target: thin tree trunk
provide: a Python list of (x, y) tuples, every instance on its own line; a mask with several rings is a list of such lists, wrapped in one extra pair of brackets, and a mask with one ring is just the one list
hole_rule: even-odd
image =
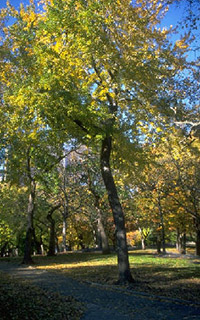
[(95, 206), (97, 213), (97, 220), (98, 238), (98, 242), (100, 242), (100, 246), (98, 246), (102, 249), (102, 253), (105, 254), (109, 254), (110, 252), (109, 244), (108, 243), (108, 239), (105, 230), (103, 222), (103, 216), (102, 211), (100, 205), (100, 198), (93, 186), (92, 183), (89, 173), (88, 171), (88, 181), (89, 189), (92, 193), (94, 198)]
[(200, 256), (200, 219), (197, 219), (196, 224), (196, 255)]
[(145, 250), (146, 249), (145, 240), (144, 234), (142, 229), (140, 228), (139, 227), (139, 231), (141, 235), (141, 242), (142, 250)]
[(33, 228), (33, 235), (34, 249), (35, 249), (37, 254), (41, 254), (41, 237), (39, 242), (38, 240), (35, 233), (35, 228)]
[(145, 240), (142, 236), (141, 240), (142, 250), (145, 250), (146, 248), (145, 244)]
[[(33, 233), (33, 219), (35, 207), (35, 200), (36, 184), (34, 180), (35, 179), (30, 178), (32, 179), (30, 189), (29, 199), (28, 201), (27, 220), (27, 227), (25, 243), (24, 256), (22, 263), (25, 264), (32, 264), (34, 263), (31, 256), (32, 255), (32, 251)], [(30, 170), (30, 165), (29, 168)]]
[(6, 181), (7, 173), (7, 169), (8, 155), (8, 150), (6, 147), (4, 151), (4, 156), (2, 172), (2, 182), (5, 182)]
[(96, 208), (98, 213), (97, 223), (98, 225), (98, 230), (100, 237), (102, 252), (104, 254), (109, 254), (110, 252), (109, 243), (108, 245), (108, 240), (105, 230), (102, 220), (103, 220), (102, 217), (102, 213), (100, 209), (98, 208)]
[(178, 229), (177, 229), (176, 244), (176, 248), (179, 253), (181, 249), (181, 247), (180, 234), (180, 230)]
[(62, 215), (63, 216), (63, 220), (62, 231), (62, 252), (66, 252), (66, 232), (67, 226), (66, 217), (67, 217), (64, 211)]
[(62, 251), (65, 252), (66, 252), (66, 236), (67, 224), (67, 220), (69, 212), (68, 207), (68, 199), (66, 191), (67, 180), (66, 173), (66, 160), (64, 157), (63, 164), (63, 196), (64, 194), (63, 203), (63, 210), (62, 215), (63, 219), (62, 236)]
[(159, 233), (157, 236), (156, 246), (157, 244), (157, 253), (160, 254), (161, 252), (161, 241)]
[(62, 234), (62, 251), (65, 252), (66, 252), (66, 236), (67, 224), (67, 220), (69, 212), (68, 207), (68, 200), (67, 195), (65, 189), (65, 178), (64, 180), (64, 197), (63, 210), (62, 215), (63, 219)]
[(186, 233), (184, 232), (181, 236), (181, 243), (180, 241), (181, 245), (180, 252), (182, 254), (186, 254)]
[(124, 214), (120, 202), (114, 180), (112, 174), (110, 164), (110, 155), (112, 147), (112, 140), (111, 136), (106, 136), (102, 141), (102, 145), (100, 162), (101, 166), (101, 171), (104, 182), (108, 195), (108, 199), (110, 204), (114, 219), (115, 227), (115, 231), (117, 251), (118, 262), (119, 278), (118, 282), (120, 283), (129, 282), (133, 282), (133, 279), (130, 270), (128, 255), (127, 243), (125, 227)]
[(95, 226), (93, 222), (92, 226), (93, 232), (93, 238), (95, 246), (95, 248), (101, 248), (99, 249), (103, 248), (101, 246), (101, 241), (99, 237), (99, 232), (96, 227), (96, 223)]
[(7, 242), (2, 246), (1, 251), (1, 257), (4, 257), (6, 252), (6, 248), (8, 244), (8, 242)]
[(57, 210), (61, 205), (59, 204), (50, 209), (48, 213), (47, 218), (50, 223), (50, 236), (49, 241), (48, 256), (54, 256), (55, 254), (55, 246), (56, 242), (54, 241), (56, 241), (55, 236), (56, 238), (55, 229), (55, 221), (52, 216), (55, 210)]
[(52, 217), (51, 214), (48, 214), (47, 218), (50, 223), (50, 234), (49, 241), (48, 256), (54, 256), (55, 254), (55, 221)]
[(161, 199), (159, 194), (158, 199), (158, 205), (160, 217), (161, 225), (161, 240), (163, 253), (166, 253), (165, 235), (165, 229), (164, 222), (163, 213), (161, 205)]

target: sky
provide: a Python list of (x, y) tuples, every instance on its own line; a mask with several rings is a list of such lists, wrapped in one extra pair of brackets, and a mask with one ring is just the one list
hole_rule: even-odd
[[(181, 20), (181, 13), (182, 15), (181, 9), (174, 6), (173, 7), (170, 11), (170, 12), (165, 19), (166, 24), (169, 25), (173, 24), (172, 25), (177, 23), (180, 18)], [(9, 0), (11, 5), (16, 6), (14, 7), (19, 7), (20, 3), (23, 3), (25, 5), (29, 4), (29, 0)], [(6, 6), (6, 4), (7, 0), (0, 0), (0, 9)], [(186, 0), (182, 0), (182, 2), (184, 1)], [(34, 1), (37, 2), (37, 0)]]
[[(188, 2), (186, 1), (188, 0), (181, 0), (180, 5), (174, 4), (170, 6), (170, 9), (163, 20), (162, 19), (161, 26), (164, 27), (168, 27), (171, 25), (175, 26), (180, 23), (183, 19), (185, 12), (186, 8), (187, 7), (183, 5)], [(16, 7), (16, 8), (19, 7), (20, 3), (22, 3), (25, 5), (29, 4), (29, 0), (9, 0), (11, 4), (12, 5)], [(177, 34), (172, 36), (171, 41), (174, 42), (178, 39), (180, 39), (180, 33)], [(6, 4), (7, 0), (0, 0), (0, 9), (6, 6)], [(191, 60), (196, 59), (198, 53), (199, 56), (199, 52), (197, 53), (190, 53), (191, 57), (189, 58), (193, 59)], [(198, 42), (198, 46), (200, 47), (199, 40)], [(35, 2), (36, 4), (38, 0), (35, 0)]]

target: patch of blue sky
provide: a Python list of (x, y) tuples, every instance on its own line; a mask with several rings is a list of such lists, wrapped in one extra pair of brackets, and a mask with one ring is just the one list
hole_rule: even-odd
[[(25, 6), (29, 4), (30, 3), (29, 0), (9, 0), (10, 4), (15, 7), (18, 8), (19, 8), (21, 3)], [(5, 8), (6, 6), (7, 0), (0, 0), (0, 9)], [(35, 1), (36, 3), (39, 1)]]

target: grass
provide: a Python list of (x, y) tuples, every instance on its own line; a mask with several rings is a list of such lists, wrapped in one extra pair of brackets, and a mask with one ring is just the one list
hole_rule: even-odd
[[(131, 271), (135, 280), (134, 284), (127, 288), (130, 290), (149, 293), (167, 297), (178, 298), (191, 301), (195, 303), (200, 303), (200, 259), (194, 256), (192, 258), (185, 256), (177, 257), (161, 255), (157, 255), (154, 250), (148, 250), (144, 251), (140, 250), (134, 250), (129, 253)], [(117, 263), (117, 259), (115, 254), (103, 255), (99, 252), (91, 253), (72, 253), (70, 252), (66, 254), (60, 254), (55, 257), (39, 256), (35, 256), (34, 260), (37, 268), (46, 269), (50, 271), (62, 273), (64, 275), (83, 281), (112, 285), (116, 281), (118, 276)]]
[(51, 293), (32, 285), (27, 281), (14, 279), (7, 275), (0, 273), (0, 315), (1, 320), (22, 320), (20, 319), (29, 320), (47, 320), (45, 319), (54, 320), (79, 320), (82, 314), (82, 305), (70, 296), (66, 298), (62, 297), (57, 293)]
[[(198, 258), (188, 259), (184, 257), (157, 256), (153, 250), (141, 251), (138, 250), (130, 252), (129, 256), (131, 271), (136, 282), (128, 288), (135, 291), (145, 292), (153, 294), (192, 301), (200, 303), (200, 261)], [(44, 268), (52, 271), (61, 273), (79, 280), (111, 285), (117, 280), (118, 273), (117, 266), (117, 259), (115, 254), (105, 255), (98, 253), (70, 253), (66, 254), (62, 254), (52, 258), (48, 257), (34, 257), (38, 268)]]

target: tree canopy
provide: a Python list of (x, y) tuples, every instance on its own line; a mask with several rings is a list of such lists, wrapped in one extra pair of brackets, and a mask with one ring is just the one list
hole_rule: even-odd
[[(6, 179), (21, 186), (26, 186), (29, 193), (28, 208), (28, 221), (25, 262), (31, 261), (31, 239), (35, 238), (34, 219), (37, 209), (36, 204), (43, 188), (47, 190), (47, 183), (51, 184), (56, 175), (59, 182), (59, 171), (53, 171), (64, 157), (63, 152), (65, 144), (72, 150), (73, 144), (86, 147), (81, 150), (80, 163), (84, 153), (98, 153), (100, 160), (98, 172), (94, 170), (92, 176), (87, 170), (88, 180), (88, 190), (93, 194), (99, 221), (101, 217), (100, 197), (95, 190), (95, 185), (99, 179), (97, 174), (101, 173), (114, 221), (120, 282), (132, 281), (129, 266), (124, 214), (121, 198), (123, 193), (118, 186), (130, 181), (134, 177), (128, 194), (134, 197), (141, 178), (147, 176), (145, 166), (154, 174), (157, 186), (150, 186), (151, 201), (157, 201), (157, 209), (162, 219), (161, 211), (165, 212), (164, 198), (168, 199), (169, 193), (165, 184), (165, 176), (155, 165), (157, 149), (166, 141), (168, 135), (175, 137), (174, 128), (180, 125), (186, 129), (181, 135), (190, 133), (194, 140), (190, 143), (198, 141), (198, 123), (195, 119), (199, 113), (198, 96), (198, 72), (196, 62), (186, 58), (190, 49), (191, 39), (190, 34), (186, 34), (174, 43), (170, 41), (170, 35), (174, 33), (173, 28), (161, 28), (159, 24), (166, 13), (171, 1), (158, 0), (116, 1), (81, 0), (77, 1), (65, 0), (44, 0), (39, 2), (39, 9), (32, 0), (26, 8), (22, 4), (18, 10), (8, 4), (7, 8), (1, 10), (1, 31), (2, 35), (0, 47), (1, 89), (1, 104), (0, 113), (3, 119), (0, 131), (2, 140), (1, 144), (3, 159), (7, 173)], [(58, 204), (57, 199), (48, 218), (53, 224), (53, 212), (63, 206), (65, 213), (67, 209), (67, 185), (63, 194), (65, 201)], [(9, 17), (14, 17), (14, 23), (8, 27), (5, 20)], [(198, 211), (195, 222), (200, 228)], [(58, 191), (53, 183), (53, 190), (55, 197)], [(46, 206), (53, 204), (46, 199)], [(79, 166), (74, 166), (77, 174)], [(80, 186), (86, 183), (80, 180)], [(54, 199), (51, 191), (48, 195)], [(191, 130), (187, 129), (191, 122)], [(152, 184), (147, 178), (147, 184)]]

